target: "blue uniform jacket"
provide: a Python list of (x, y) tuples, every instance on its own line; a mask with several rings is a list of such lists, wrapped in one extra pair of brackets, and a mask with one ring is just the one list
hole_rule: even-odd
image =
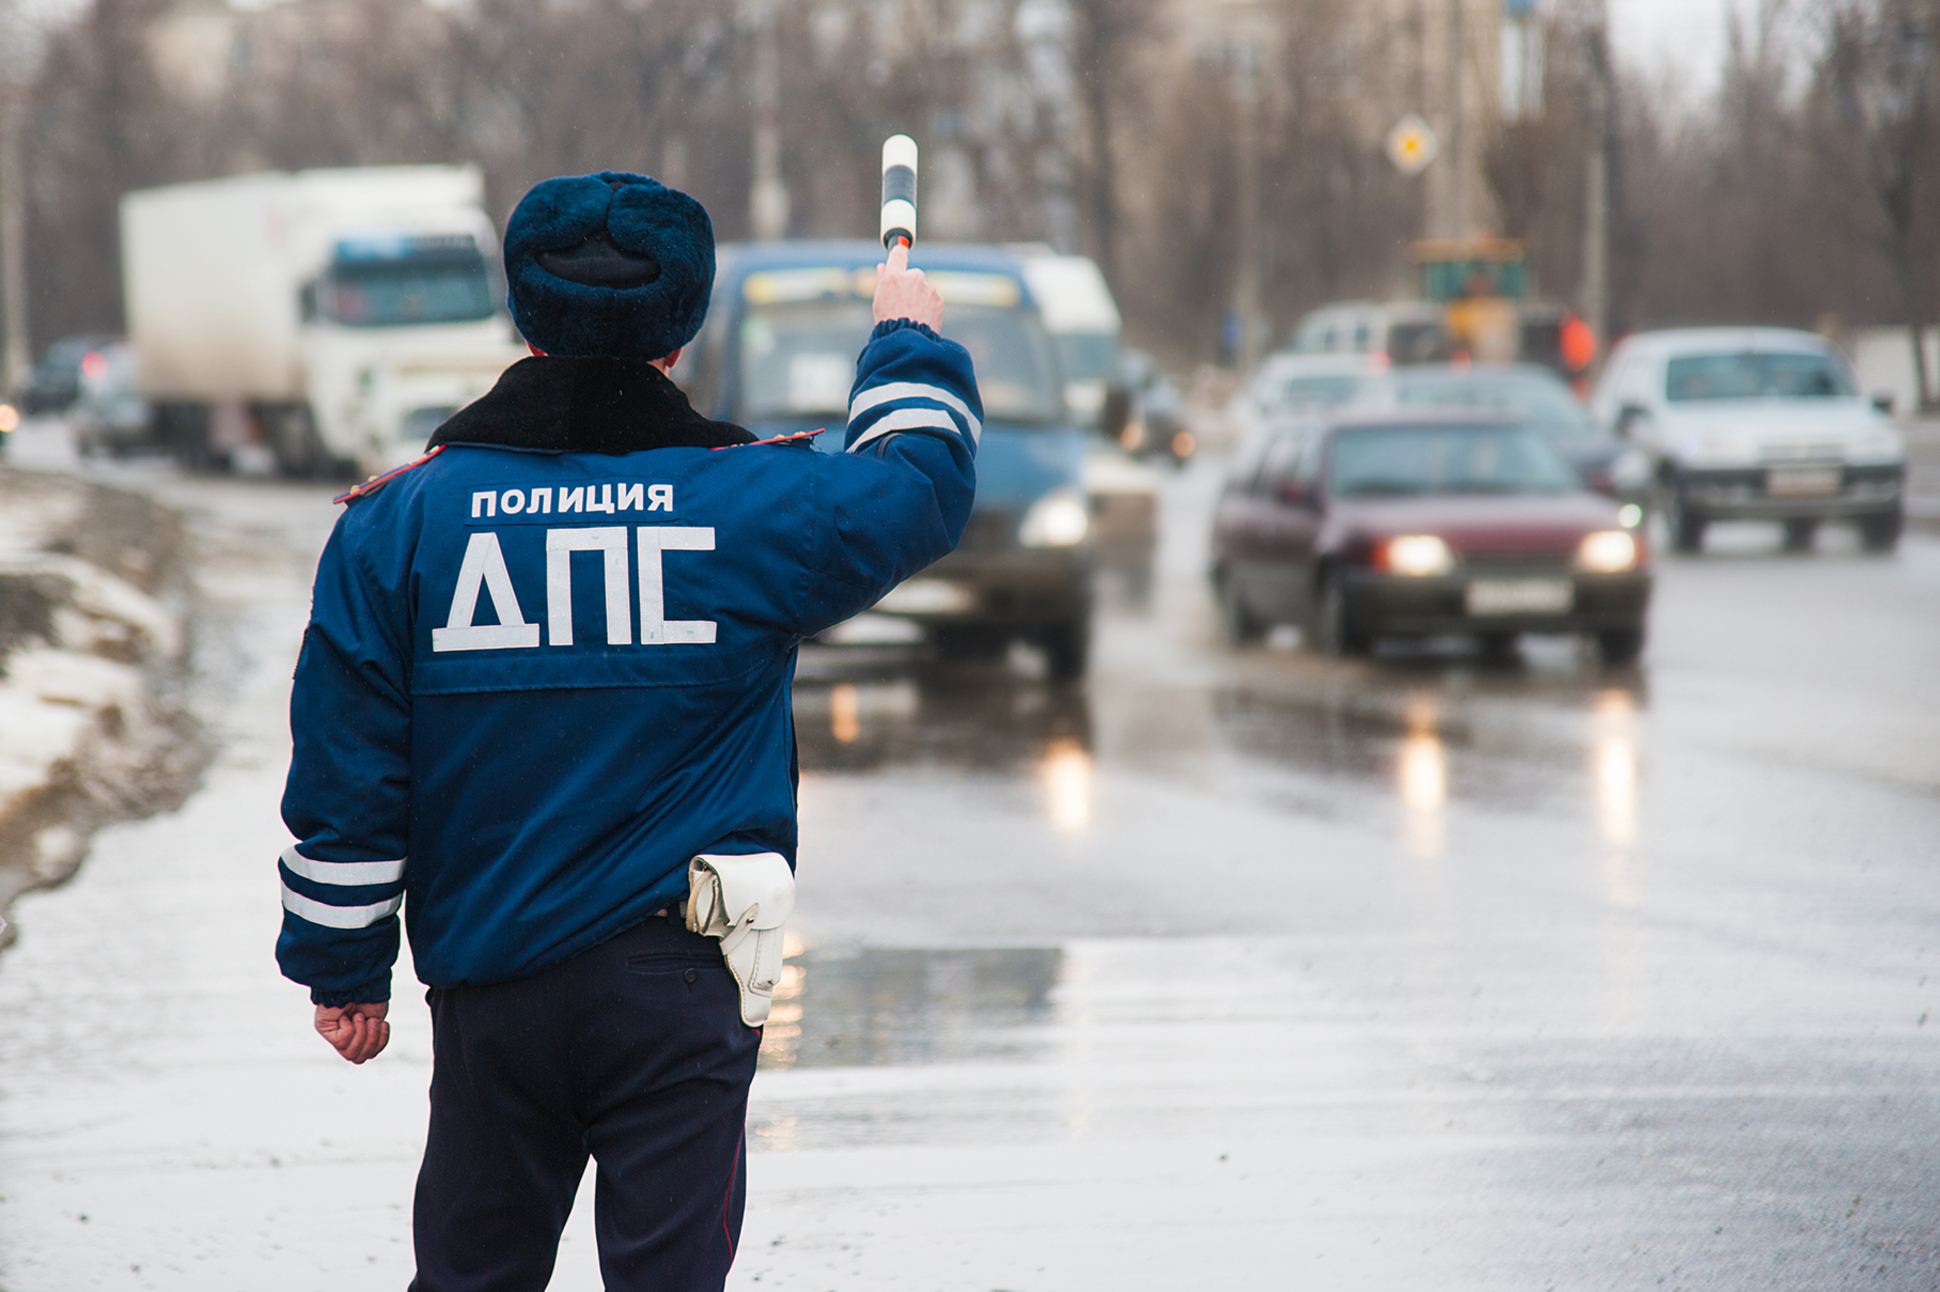
[(745, 430), (700, 418), (659, 372), (620, 360), (529, 358), (439, 431), (437, 455), (350, 502), (322, 555), (292, 697), (293, 756), (282, 813), (297, 842), (279, 860), (285, 914), (276, 953), (282, 970), (324, 1004), (387, 1000), (403, 906), (419, 977), (436, 987), (523, 977), (599, 944), (680, 897), (696, 853), (796, 852), (796, 765), (790, 689), (799, 642), (869, 607), (894, 585), (954, 548), (970, 512), (982, 409), (968, 353), (917, 324), (901, 321), (878, 325), (857, 365), (844, 454), (821, 454), (803, 443), (751, 444)]

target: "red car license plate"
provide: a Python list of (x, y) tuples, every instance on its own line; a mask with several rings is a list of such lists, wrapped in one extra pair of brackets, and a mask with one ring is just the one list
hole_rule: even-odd
[(1465, 608), (1468, 615), (1478, 617), (1525, 614), (1564, 614), (1572, 608), (1574, 585), (1570, 579), (1512, 579), (1508, 580), (1475, 580), (1465, 588)]

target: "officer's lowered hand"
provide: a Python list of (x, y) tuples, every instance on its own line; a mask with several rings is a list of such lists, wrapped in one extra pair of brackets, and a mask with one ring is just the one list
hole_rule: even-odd
[(934, 330), (940, 329), (944, 308), (944, 301), (939, 291), (928, 282), (922, 270), (908, 268), (909, 250), (906, 244), (900, 244), (890, 250), (886, 264), (879, 266), (873, 301), (873, 318), (878, 323), (899, 319), (908, 319), (925, 325)]
[(315, 1006), (314, 1025), (318, 1033), (349, 1062), (360, 1065), (384, 1050), (390, 1035), (390, 1025), (385, 1020), (389, 1002), (371, 1003), (356, 1003), (343, 1007)]

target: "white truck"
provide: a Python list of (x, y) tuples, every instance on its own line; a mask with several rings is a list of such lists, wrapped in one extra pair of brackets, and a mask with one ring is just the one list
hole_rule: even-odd
[(121, 245), (128, 333), (137, 353), (139, 390), (151, 409), (155, 437), (189, 465), (209, 466), (268, 456), (285, 475), (336, 475), (383, 470), (421, 453), (426, 436), (449, 414), (486, 391), (523, 353), (506, 312), (495, 229), (484, 208), (482, 175), (471, 166), (398, 166), (263, 173), (129, 193), (121, 200)]

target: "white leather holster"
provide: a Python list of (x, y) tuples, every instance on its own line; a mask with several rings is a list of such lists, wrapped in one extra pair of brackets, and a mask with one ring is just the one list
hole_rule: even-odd
[(793, 911), (795, 878), (785, 859), (775, 852), (749, 855), (701, 855), (691, 859), (685, 919), (688, 930), (720, 940), (723, 957), (740, 990), (742, 1019), (750, 1027), (761, 1027), (768, 1018), (774, 989), (783, 967), (784, 924)]

